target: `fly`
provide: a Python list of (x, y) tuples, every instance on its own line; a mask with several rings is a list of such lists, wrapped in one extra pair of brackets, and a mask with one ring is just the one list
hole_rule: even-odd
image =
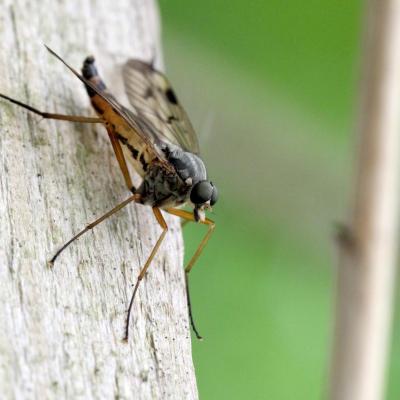
[[(160, 210), (181, 218), (186, 221), (193, 221), (206, 225), (208, 230), (185, 269), (185, 283), (190, 323), (197, 338), (201, 339), (193, 319), (189, 289), (189, 274), (214, 230), (216, 224), (205, 216), (205, 211), (211, 209), (218, 199), (218, 192), (216, 186), (208, 180), (205, 166), (200, 156), (197, 138), (189, 119), (165, 75), (154, 68), (153, 64), (134, 59), (129, 60), (124, 66), (123, 75), (126, 93), (132, 108), (128, 109), (119, 103), (109, 91), (97, 72), (94, 58), (90, 56), (85, 59), (82, 69), (82, 75), (72, 68), (59, 56), (46, 46), (47, 50), (58, 59), (84, 84), (97, 117), (73, 116), (43, 112), (0, 93), (0, 97), (45, 118), (83, 123), (99, 123), (105, 126), (128, 190), (132, 192), (131, 196), (90, 224), (59, 248), (48, 264), (53, 266), (58, 256), (78, 238), (130, 203), (134, 202), (152, 207), (154, 215), (162, 231), (139, 274), (128, 306), (124, 340), (128, 340), (130, 319), (133, 303), (140, 283), (143, 279), (169, 228)], [(127, 165), (127, 160), (143, 179), (139, 187), (134, 187)], [(180, 209), (184, 205), (189, 205), (193, 208), (192, 212)]]

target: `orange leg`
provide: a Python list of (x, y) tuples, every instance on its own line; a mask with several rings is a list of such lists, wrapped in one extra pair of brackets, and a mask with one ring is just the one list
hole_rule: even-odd
[[(100, 123), (105, 124), (105, 121), (102, 119), (97, 117), (75, 116), (43, 112), (27, 104), (23, 103), (8, 96), (0, 94), (0, 98), (2, 98), (25, 109), (38, 115), (45, 119), (50, 119), (84, 123)], [(106, 125), (107, 131), (114, 150), (115, 155), (117, 159), (125, 180), (127, 186), (130, 191), (135, 192), (130, 175), (123, 152), (120, 144), (118, 140), (115, 135), (115, 133), (110, 127)]]
[(168, 227), (164, 218), (161, 213), (160, 209), (156, 207), (153, 207), (153, 212), (159, 224), (163, 230), (159, 237), (150, 254), (144, 266), (141, 270), (137, 279), (130, 302), (128, 309), (126, 325), (125, 334), (124, 340), (127, 341), (129, 334), (129, 325), (130, 317), (135, 296), (137, 292), (139, 285), (151, 263), (159, 248), (168, 230)]
[(138, 201), (141, 195), (134, 194), (124, 201), (93, 222), (91, 223), (63, 245), (55, 254), (49, 262), (49, 266), (52, 267), (54, 263), (57, 258), (61, 253), (63, 251), (71, 244), (77, 239), (85, 233), (92, 229), (97, 225), (120, 210), (128, 204), (133, 201)]
[[(192, 312), (191, 305), (189, 286), (189, 274), (194, 265), (211, 236), (215, 228), (215, 223), (207, 218), (203, 221), (199, 221), (199, 222), (208, 226), (208, 230), (206, 234), (200, 243), (194, 255), (193, 255), (185, 269), (185, 282), (187, 298), (189, 314), (190, 322), (193, 330), (197, 338), (201, 340), (202, 338), (198, 332), (195, 325)], [(184, 210), (169, 208), (165, 210), (171, 214), (182, 218), (187, 221), (191, 221), (196, 222), (193, 213)]]
[(66, 115), (53, 113), (44, 112), (40, 111), (35, 108), (28, 105), (12, 98), (2, 94), (0, 94), (0, 98), (10, 101), (10, 102), (28, 110), (29, 111), (41, 116), (42, 118), (47, 119), (61, 120), (73, 122), (88, 123), (104, 123), (104, 121), (100, 118), (95, 117), (77, 116)]
[(111, 127), (106, 125), (106, 128), (112, 145), (113, 149), (121, 170), (124, 177), (127, 188), (134, 193), (136, 189), (133, 185), (132, 182), (123, 151), (120, 143), (116, 136), (114, 131)]

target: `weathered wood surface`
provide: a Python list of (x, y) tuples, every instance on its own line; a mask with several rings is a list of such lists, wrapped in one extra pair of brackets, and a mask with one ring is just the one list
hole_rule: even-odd
[[(190, 334), (184, 290), (183, 245), (179, 220), (166, 215), (170, 230), (160, 252), (139, 290), (128, 345), (122, 342), (127, 306), (136, 277), (160, 232), (150, 208), (136, 205), (129, 206), (82, 238), (61, 255), (53, 271), (45, 265), (58, 246), (91, 221), (129, 196), (103, 127), (43, 120), (0, 100), (0, 398), (13, 399), (92, 399), (193, 399), (198, 397), (191, 354)], [(129, 57), (150, 58), (154, 52), (160, 57), (159, 32), (157, 8), (153, 1), (120, 0), (116, 2), (100, 1), (0, 0), (0, 91), (43, 110), (78, 115), (93, 115), (84, 89), (78, 80), (44, 49), (43, 43), (49, 45), (75, 67), (79, 69), (85, 55), (95, 54), (103, 78), (119, 97), (123, 91), (119, 76), (122, 63)]]

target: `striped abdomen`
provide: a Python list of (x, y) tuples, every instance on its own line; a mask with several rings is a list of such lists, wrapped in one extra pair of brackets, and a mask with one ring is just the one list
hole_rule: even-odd
[[(106, 98), (106, 100), (94, 92), (90, 87), (86, 87), (92, 105), (96, 112), (106, 123), (107, 130), (112, 131), (121, 143), (126, 158), (133, 166), (138, 173), (143, 177), (148, 170), (149, 166), (157, 157), (151, 146), (143, 140), (141, 136), (136, 132), (133, 126), (126, 121), (115, 109), (112, 103), (115, 103), (122, 108), (112, 95), (107, 89), (106, 86), (99, 76), (95, 66), (93, 57), (87, 57), (84, 62), (82, 70), (82, 75), (97, 87)], [(123, 107), (124, 112), (132, 116), (132, 122), (134, 122), (134, 114)]]

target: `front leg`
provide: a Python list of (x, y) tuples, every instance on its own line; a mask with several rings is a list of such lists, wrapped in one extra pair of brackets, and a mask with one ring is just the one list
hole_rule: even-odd
[[(189, 316), (190, 322), (193, 330), (197, 338), (201, 340), (202, 338), (197, 329), (194, 321), (191, 304), (189, 285), (189, 274), (194, 265), (211, 236), (215, 228), (215, 222), (207, 218), (203, 221), (199, 221), (199, 222), (208, 226), (208, 230), (206, 234), (200, 243), (194, 255), (193, 255), (185, 269), (185, 283)], [(182, 218), (187, 221), (197, 222), (194, 217), (193, 213), (183, 210), (171, 208), (164, 210), (171, 214)]]

